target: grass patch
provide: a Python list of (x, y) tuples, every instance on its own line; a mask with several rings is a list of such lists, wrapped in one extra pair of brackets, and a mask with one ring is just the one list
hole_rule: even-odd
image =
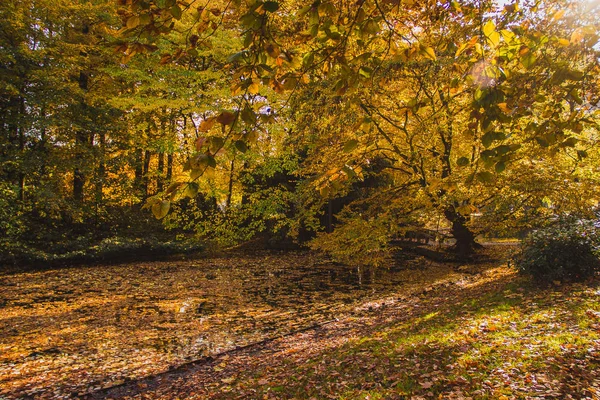
[[(600, 322), (592, 319), (588, 310), (600, 310), (600, 294), (597, 281), (554, 288), (537, 288), (524, 278), (511, 279), (504, 283), (499, 282), (470, 291), (456, 291), (443, 303), (439, 301), (443, 294), (435, 294), (427, 303), (421, 302), (409, 318), (383, 327), (368, 335), (356, 339), (330, 353), (325, 353), (308, 364), (286, 363), (285, 372), (280, 369), (278, 379), (288, 383), (283, 397), (307, 398), (378, 399), (409, 398), (413, 396), (452, 398), (472, 397), (477, 398), (528, 397), (593, 396), (600, 380)], [(296, 378), (292, 381), (286, 378), (292, 375)]]

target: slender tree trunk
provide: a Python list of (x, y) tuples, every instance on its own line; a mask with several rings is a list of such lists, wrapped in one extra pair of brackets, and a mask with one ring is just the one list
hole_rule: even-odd
[(235, 158), (233, 158), (231, 162), (230, 176), (229, 177), (228, 191), (226, 203), (226, 207), (228, 210), (231, 204), (234, 180), (235, 164)]
[(95, 197), (96, 206), (100, 206), (103, 201), (103, 193), (104, 183), (106, 172), (105, 159), (104, 161), (105, 153), (105, 133), (101, 133), (98, 135), (99, 159), (97, 170), (97, 173), (95, 189), (96, 194)]
[(174, 159), (173, 158), (173, 154), (168, 154), (167, 157), (167, 165), (166, 178), (167, 182), (170, 182), (172, 178), (173, 167), (173, 163)]
[(139, 148), (135, 149), (134, 170), (134, 187), (137, 192), (141, 193), (142, 188), (143, 172), (143, 150)]
[[(18, 127), (19, 149), (20, 156), (21, 160), (25, 157), (25, 131), (23, 119), (25, 114), (25, 102), (23, 98), (20, 99), (19, 112), (20, 115)], [(19, 189), (18, 198), (22, 203), (25, 199), (25, 178), (24, 165), (21, 164), (19, 169), (18, 178), (18, 185)]]
[(326, 229), (327, 233), (332, 233), (333, 231), (333, 202), (330, 198), (330, 200), (328, 200), (327, 213), (327, 224)]
[(83, 149), (87, 142), (85, 132), (80, 131), (76, 133), (75, 156), (75, 166), (73, 176), (73, 197), (76, 202), (81, 204), (84, 200), (84, 189), (86, 177), (82, 167), (84, 157), (83, 154)]
[(157, 190), (158, 192), (162, 192), (163, 191), (164, 183), (164, 179), (165, 159), (164, 154), (165, 153), (162, 152), (158, 153), (158, 171), (156, 179)]
[(142, 192), (144, 199), (149, 196), (148, 192), (149, 186), (149, 178), (148, 176), (149, 172), (149, 168), (151, 160), (152, 153), (148, 150), (146, 150), (144, 156), (142, 177)]
[[(83, 148), (87, 145), (89, 138), (85, 131), (81, 130), (76, 132), (75, 155), (75, 166), (73, 176), (73, 197), (76, 202), (82, 204), (84, 200), (84, 189), (86, 177), (82, 167), (84, 160)], [(79, 87), (83, 92), (87, 92), (89, 83), (89, 78), (87, 73), (83, 71), (80, 71), (79, 78)], [(84, 98), (82, 98), (81, 105), (81, 113), (86, 114), (87, 110), (87, 106)]]

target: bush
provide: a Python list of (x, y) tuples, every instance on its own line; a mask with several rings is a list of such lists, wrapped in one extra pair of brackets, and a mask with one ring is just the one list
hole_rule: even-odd
[(144, 239), (120, 237), (107, 238), (95, 244), (83, 236), (68, 242), (73, 246), (48, 246), (44, 249), (20, 243), (0, 248), (0, 269), (4, 266), (32, 267), (41, 269), (55, 266), (72, 265), (97, 262), (104, 263), (163, 259), (167, 256), (192, 254), (205, 251), (204, 243), (194, 240), (164, 241), (151, 237)]
[(548, 227), (533, 232), (523, 241), (520, 252), (515, 260), (516, 265), (520, 272), (531, 275), (536, 279), (545, 282), (568, 280), (580, 280), (592, 276), (595, 272), (600, 271), (600, 228), (598, 221), (582, 219), (571, 217), (565, 217)]

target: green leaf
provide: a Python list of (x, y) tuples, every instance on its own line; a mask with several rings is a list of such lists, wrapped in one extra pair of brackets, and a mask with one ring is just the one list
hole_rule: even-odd
[(521, 57), (521, 62), (523, 66), (527, 69), (530, 69), (535, 63), (537, 59), (536, 58), (534, 54), (530, 51), (529, 51)]
[(208, 166), (211, 168), (216, 168), (217, 165), (216, 162), (215, 158), (211, 156), (209, 156), (208, 159)]
[(485, 183), (489, 183), (493, 181), (494, 179), (494, 175), (491, 173), (487, 171), (481, 171), (483, 172), (478, 172), (476, 175), (476, 177), (480, 182)]
[(352, 139), (348, 141), (344, 144), (343, 152), (347, 153), (351, 152), (358, 147), (358, 140), (354, 139)]
[(457, 161), (457, 165), (462, 167), (466, 166), (470, 164), (470, 160), (466, 157), (460, 157)]
[(575, 137), (570, 137), (563, 141), (561, 145), (565, 147), (575, 147), (578, 141)]
[(494, 149), (497, 155), (504, 155), (510, 152), (511, 150), (510, 146), (508, 145), (501, 145), (499, 146), (498, 146)]
[(146, 25), (150, 23), (151, 22), (151, 18), (150, 14), (146, 13), (139, 15), (139, 24), (142, 25)]
[(486, 161), (496, 156), (496, 151), (494, 150), (486, 150), (482, 152), (481, 153), (481, 158), (485, 161)]
[(370, 68), (365, 66), (361, 66), (359, 70), (359, 75), (360, 75), (366, 78), (370, 78), (372, 74), (373, 70)]
[(202, 176), (205, 171), (205, 170), (203, 167), (202, 169), (198, 168), (195, 168), (191, 170), (189, 175), (191, 180), (195, 180)]
[(190, 198), (194, 198), (197, 196), (199, 189), (199, 184), (195, 182), (190, 182), (187, 186), (185, 192), (185, 196), (189, 197)]
[(245, 153), (248, 149), (247, 144), (242, 140), (238, 140), (234, 142), (234, 144), (235, 148), (242, 153)]
[(549, 145), (548, 141), (545, 138), (537, 136), (535, 139), (540, 146), (544, 147), (548, 147)]
[(495, 139), (495, 132), (491, 131), (486, 133), (482, 136), (481, 141), (484, 147), (488, 148), (493, 142)]
[(578, 104), (580, 105), (583, 104), (583, 100), (582, 99), (575, 88), (573, 88), (569, 93), (570, 97)]
[(166, 194), (169, 194), (175, 192), (178, 188), (184, 184), (183, 182), (175, 182), (171, 184), (166, 191)]
[(302, 64), (304, 68), (308, 68), (311, 67), (314, 61), (314, 53), (310, 52), (303, 57)]
[(380, 25), (375, 20), (371, 19), (370, 19), (364, 24), (363, 29), (363, 31), (369, 34), (377, 34), (380, 30)]
[(163, 218), (168, 214), (170, 207), (170, 201), (166, 200), (162, 200), (162, 201), (155, 203), (152, 207), (152, 212), (154, 216), (158, 219), (162, 219)]
[(126, 27), (129, 29), (133, 29), (137, 27), (140, 23), (140, 18), (137, 16), (133, 16), (129, 18), (128, 18), (126, 22)]
[(273, 13), (279, 9), (279, 3), (276, 1), (267, 1), (263, 3), (263, 8), (265, 11)]
[(242, 121), (248, 124), (254, 124), (256, 121), (256, 115), (254, 111), (248, 107), (245, 107), (241, 114), (242, 120)]
[(213, 154), (217, 152), (223, 147), (225, 143), (225, 139), (220, 137), (214, 136), (210, 138), (210, 150)]
[(243, 51), (235, 53), (229, 57), (228, 57), (227, 61), (228, 63), (232, 63), (240, 60), (246, 56), (246, 51)]
[(182, 16), (182, 12), (181, 8), (177, 5), (173, 5), (169, 10), (171, 14), (175, 19), (180, 20)]
[(500, 160), (497, 164), (496, 162), (495, 169), (496, 173), (501, 173), (506, 169), (506, 165), (505, 162), (501, 161)]

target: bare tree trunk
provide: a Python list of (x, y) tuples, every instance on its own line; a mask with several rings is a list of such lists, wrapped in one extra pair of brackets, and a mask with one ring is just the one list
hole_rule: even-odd
[(96, 206), (99, 206), (103, 201), (103, 194), (104, 182), (106, 173), (105, 158), (105, 139), (106, 141), (105, 133), (100, 133), (98, 136), (99, 156), (99, 160), (96, 174), (95, 191), (96, 193), (95, 198)]
[[(82, 204), (84, 199), (84, 189), (86, 177), (82, 167), (84, 160), (83, 149), (87, 144), (87, 135), (85, 131), (81, 130), (76, 132), (75, 143), (75, 166), (73, 176), (73, 198), (77, 203)], [(89, 83), (89, 78), (86, 72), (80, 70), (79, 79), (79, 87), (82, 91), (87, 92)], [(82, 112), (87, 111), (87, 106), (84, 99), (82, 99), (81, 106)]]
[(73, 176), (73, 197), (76, 202), (81, 204), (84, 200), (84, 188), (86, 177), (81, 165), (84, 159), (83, 153), (83, 149), (86, 144), (86, 136), (85, 132), (76, 132), (75, 153), (75, 166)]
[(137, 192), (141, 193), (143, 186), (143, 150), (140, 148), (135, 149), (134, 170), (134, 187)]
[(167, 157), (167, 167), (166, 178), (167, 182), (170, 182), (172, 178), (173, 167), (173, 163), (174, 159), (173, 158), (173, 154), (168, 154)]
[(165, 160), (164, 153), (162, 152), (158, 154), (158, 168), (156, 180), (157, 189), (158, 193), (163, 191), (164, 183), (164, 176)]
[(149, 179), (148, 175), (149, 171), (149, 167), (151, 160), (152, 153), (148, 150), (146, 150), (144, 154), (143, 168), (142, 175), (143, 176), (142, 181), (142, 191), (144, 199), (148, 197)]
[(226, 203), (226, 208), (229, 209), (232, 199), (232, 195), (234, 180), (235, 162), (235, 158), (233, 158), (231, 162), (230, 176), (229, 177), (228, 191)]
[[(23, 98), (20, 99), (19, 112), (20, 115), (18, 127), (19, 147), (19, 151), (22, 160), (24, 158), (25, 146), (25, 136), (24, 132), (25, 130), (22, 119), (23, 119), (25, 112), (25, 102)], [(18, 198), (22, 203), (25, 199), (25, 178), (24, 167), (22, 164), (19, 169), (18, 178), (18, 185), (19, 189)]]

